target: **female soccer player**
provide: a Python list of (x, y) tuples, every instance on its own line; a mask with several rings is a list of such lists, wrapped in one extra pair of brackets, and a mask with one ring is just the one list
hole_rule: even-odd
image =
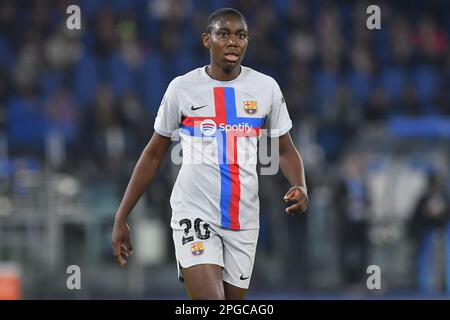
[(230, 8), (223, 8), (212, 13), (208, 20), (207, 30), (202, 36), (203, 45), (210, 50), (210, 64), (176, 78), (170, 83), (164, 96), (154, 124), (155, 133), (139, 158), (116, 215), (112, 235), (113, 252), (121, 266), (126, 265), (126, 260), (133, 252), (127, 218), (135, 205), (153, 179), (171, 143), (171, 136), (178, 131), (183, 151), (183, 163), (173, 189), (170, 201), (172, 209), (171, 224), (180, 280), (184, 281), (189, 296), (193, 299), (243, 299), (250, 283), (259, 231), (259, 211), (258, 184), (256, 168), (257, 142), (262, 130), (266, 130), (272, 139), (279, 139), (279, 167), (292, 186), (284, 196), (284, 201), (292, 204), (285, 209), (288, 214), (305, 213), (308, 207), (308, 197), (302, 160), (292, 141), (289, 132), (292, 125), (282, 93), (277, 83), (273, 78), (241, 65), (248, 45), (248, 28), (246, 20), (240, 12)]

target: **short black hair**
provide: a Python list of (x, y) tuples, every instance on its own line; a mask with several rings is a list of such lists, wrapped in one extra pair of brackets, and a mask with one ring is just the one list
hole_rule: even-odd
[(231, 8), (222, 8), (215, 11), (209, 16), (207, 25), (206, 30), (207, 33), (211, 32), (213, 25), (224, 16), (228, 16), (230, 15), (238, 17), (242, 22), (244, 25), (248, 27), (247, 21), (243, 15), (242, 13), (235, 9)]

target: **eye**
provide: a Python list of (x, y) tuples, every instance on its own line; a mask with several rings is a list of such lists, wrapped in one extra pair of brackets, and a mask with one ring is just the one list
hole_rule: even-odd
[(238, 38), (241, 40), (243, 40), (247, 38), (247, 35), (243, 33), (239, 34), (238, 33)]
[(226, 38), (227, 37), (227, 33), (223, 32), (218, 32), (218, 36), (221, 38)]

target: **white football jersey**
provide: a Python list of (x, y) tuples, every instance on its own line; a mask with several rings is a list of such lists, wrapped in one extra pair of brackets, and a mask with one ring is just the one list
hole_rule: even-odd
[(268, 135), (272, 137), (280, 136), (288, 132), (292, 125), (282, 93), (276, 81), (270, 77), (247, 67), (242, 66), (241, 73), (236, 79), (229, 81), (218, 81), (211, 78), (205, 71), (206, 67), (199, 68), (175, 79), (169, 84), (156, 117), (154, 128), (157, 133), (170, 138), (178, 129), (183, 155), (182, 165), (173, 189), (170, 201), (172, 209), (171, 227), (175, 229), (182, 229), (179, 222), (185, 219), (201, 221), (232, 230), (259, 229), (259, 213), (258, 180), (256, 169), (257, 161), (257, 143), (262, 129), (268, 129)]

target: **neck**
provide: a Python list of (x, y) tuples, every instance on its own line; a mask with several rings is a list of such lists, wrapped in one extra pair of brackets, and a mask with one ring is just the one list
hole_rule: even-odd
[(210, 77), (216, 80), (221, 81), (230, 81), (236, 79), (239, 75), (241, 71), (241, 66), (239, 65), (231, 69), (224, 69), (219, 66), (215, 64), (211, 61), (211, 65), (207, 66), (206, 71)]

